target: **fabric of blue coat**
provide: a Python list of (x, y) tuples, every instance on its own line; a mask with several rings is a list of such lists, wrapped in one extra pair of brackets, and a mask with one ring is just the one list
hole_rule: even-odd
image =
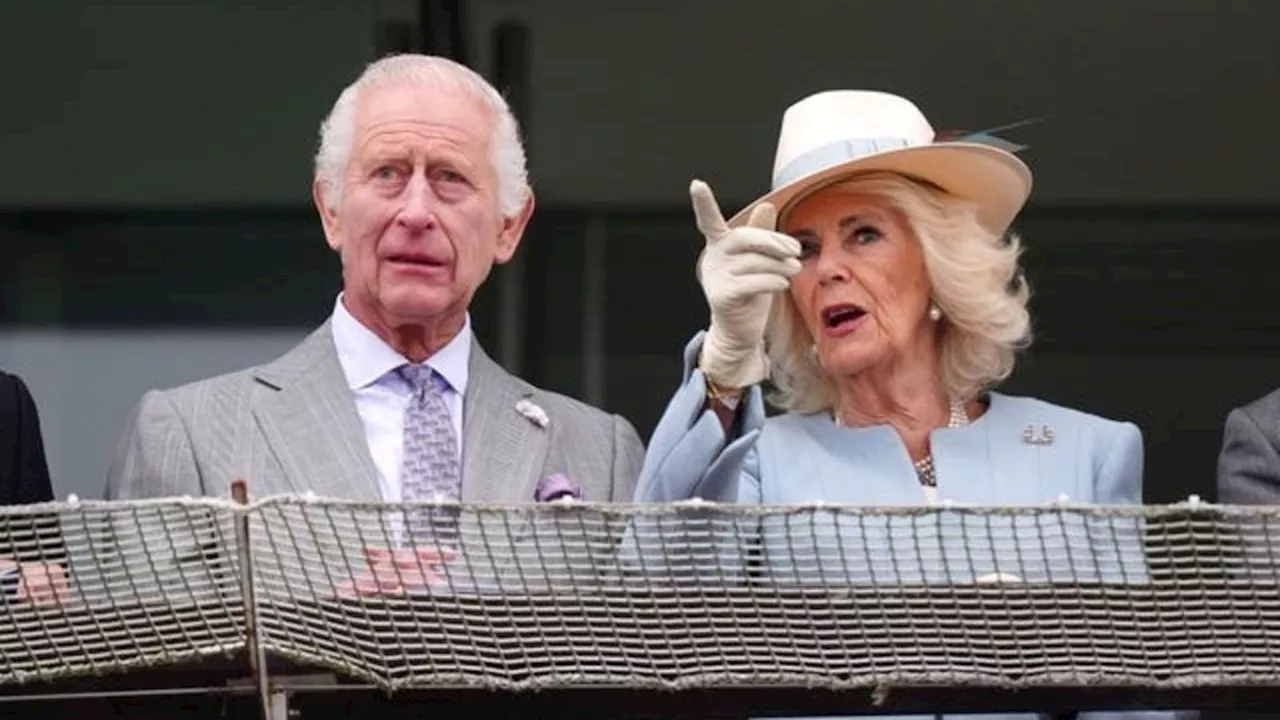
[[(1135, 424), (1111, 420), (1034, 399), (990, 393), (988, 411), (967, 427), (935, 430), (929, 437), (937, 475), (937, 511), (927, 513), (891, 510), (930, 505), (904, 445), (892, 427), (841, 428), (828, 414), (766, 416), (760, 387), (753, 387), (743, 398), (733, 436), (728, 438), (718, 417), (706, 409), (705, 380), (696, 367), (704, 333), (697, 334), (684, 350), (684, 381), (668, 405), (651, 438), (635, 496), (638, 503), (661, 503), (693, 499), (772, 506), (820, 503), (866, 506), (867, 512), (817, 509), (804, 516), (779, 514), (747, 519), (735, 514), (733, 532), (703, 532), (717, 547), (688, 555), (689, 543), (663, 541), (664, 547), (639, 549), (633, 535), (623, 555), (642, 552), (647, 573), (717, 581), (747, 573), (746, 546), (751, 544), (753, 577), (779, 582), (897, 585), (991, 580), (1068, 583), (1141, 582), (1148, 576), (1139, 516), (1088, 516), (1070, 511), (993, 514), (964, 506), (1041, 506), (1063, 501), (1103, 505), (1140, 505), (1143, 470), (1142, 436)], [(1080, 712), (1080, 718), (1130, 720), (1196, 716), (1182, 712)], [(967, 718), (1032, 718), (1031, 714), (963, 715)], [(637, 525), (636, 535), (656, 532)]]

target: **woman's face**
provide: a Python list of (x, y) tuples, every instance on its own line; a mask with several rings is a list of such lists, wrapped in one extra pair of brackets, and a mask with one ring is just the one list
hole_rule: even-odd
[(787, 214), (778, 230), (797, 239), (801, 246), (801, 271), (791, 280), (790, 293), (795, 306), (814, 341), (820, 366), (832, 376), (851, 376), (882, 364), (895, 362), (917, 352), (933, 352), (935, 326), (928, 318), (931, 290), (919, 241), (902, 214), (877, 197), (848, 186), (834, 185), (805, 198)]

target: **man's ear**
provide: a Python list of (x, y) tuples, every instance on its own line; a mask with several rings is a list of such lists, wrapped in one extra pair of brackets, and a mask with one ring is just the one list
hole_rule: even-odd
[(313, 182), (313, 201), (318, 212), (321, 220), (327, 243), (333, 250), (340, 251), (341, 243), (338, 228), (337, 212), (326, 202), (325, 191), (332, 192), (318, 176)]
[(518, 213), (512, 217), (503, 218), (503, 227), (499, 235), (495, 257), (495, 263), (502, 264), (509, 262), (517, 250), (535, 207), (535, 200), (533, 192), (529, 188), (525, 203)]

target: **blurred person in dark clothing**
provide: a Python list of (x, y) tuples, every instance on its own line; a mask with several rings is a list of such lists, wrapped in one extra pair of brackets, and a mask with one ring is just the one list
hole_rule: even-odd
[[(19, 505), (53, 501), (53, 491), (35, 402), (25, 383), (17, 376), (0, 371), (0, 505)], [(61, 564), (62, 550), (56, 520), (35, 514), (0, 515), (0, 582), (4, 597), (37, 604), (53, 604), (65, 599), (67, 588), (66, 574)]]

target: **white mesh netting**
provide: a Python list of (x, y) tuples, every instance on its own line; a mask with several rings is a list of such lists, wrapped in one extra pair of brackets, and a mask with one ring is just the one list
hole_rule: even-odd
[(1023, 508), (929, 507), (917, 508), (594, 505), (581, 503), (506, 507), (371, 504), (281, 496), (243, 505), (216, 499), (80, 503), (0, 508), (1, 557), (65, 565), (68, 593), (60, 602), (32, 602), (11, 576), (0, 611), (0, 685), (157, 666), (243, 651), (254, 640), (246, 630), (251, 615), (265, 652), (393, 689), (448, 684), (514, 689), (588, 684), (672, 688), (784, 684), (848, 689), (884, 683), (1010, 686), (1097, 683), (1171, 686), (1280, 683), (1280, 600), (1274, 539), (1280, 534), (1280, 508), (1236, 508), (1198, 504), (1117, 508), (1061, 505)]

